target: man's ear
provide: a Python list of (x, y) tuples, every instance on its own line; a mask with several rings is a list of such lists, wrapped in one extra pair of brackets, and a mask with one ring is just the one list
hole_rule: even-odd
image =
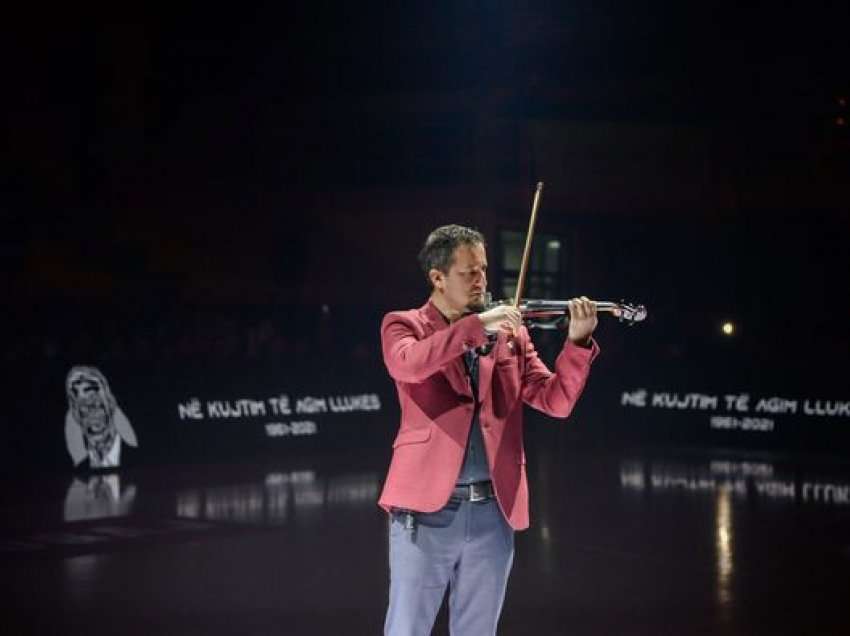
[(436, 268), (432, 268), (429, 272), (429, 278), (431, 282), (433, 288), (442, 292), (444, 283), (445, 276), (443, 272)]

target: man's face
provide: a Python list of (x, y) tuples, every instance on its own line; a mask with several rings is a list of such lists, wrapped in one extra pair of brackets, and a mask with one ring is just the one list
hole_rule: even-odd
[(96, 438), (104, 434), (110, 425), (110, 416), (104, 390), (97, 378), (80, 375), (71, 382), (71, 391), (76, 407), (81, 426), (87, 437)]
[(479, 312), (484, 309), (485, 295), (487, 288), (487, 259), (484, 246), (479, 243), (469, 245), (462, 245), (455, 249), (452, 263), (447, 274), (440, 273), (435, 283), (441, 291), (446, 304), (452, 309), (461, 313), (470, 312)]

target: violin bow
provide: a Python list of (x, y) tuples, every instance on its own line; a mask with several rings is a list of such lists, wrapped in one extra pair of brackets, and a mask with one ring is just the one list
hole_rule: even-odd
[(517, 283), (515, 295), (513, 303), (514, 307), (519, 308), (523, 293), (525, 280), (527, 273), (536, 219), (543, 188), (543, 182), (539, 181), (536, 186), (528, 229), (519, 273)]

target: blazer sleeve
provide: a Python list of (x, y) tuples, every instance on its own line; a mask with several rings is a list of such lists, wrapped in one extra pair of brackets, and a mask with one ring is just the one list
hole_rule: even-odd
[(598, 344), (592, 339), (590, 348), (581, 347), (567, 340), (556, 360), (554, 373), (541, 361), (527, 332), (523, 329), (523, 333), (526, 337), (524, 351), (525, 361), (522, 392), (523, 401), (534, 408), (551, 416), (564, 418), (569, 416), (583, 391), (589, 375), (591, 364), (600, 351)]
[(483, 345), (488, 341), (481, 322), (477, 315), (471, 315), (460, 319), (445, 328), (425, 336), (408, 312), (391, 312), (383, 318), (381, 329), (383, 360), (391, 377), (397, 381), (409, 383), (420, 383), (457, 358), (469, 349)]

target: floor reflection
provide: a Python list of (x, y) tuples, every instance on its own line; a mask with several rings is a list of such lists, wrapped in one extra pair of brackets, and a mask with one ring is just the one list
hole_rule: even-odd
[(623, 490), (630, 491), (709, 493), (728, 493), (735, 499), (755, 498), (782, 502), (805, 503), (834, 506), (850, 506), (850, 481), (823, 479), (806, 475), (791, 467), (782, 467), (769, 462), (738, 462), (725, 460), (695, 461), (671, 460), (643, 460), (631, 458), (620, 462), (620, 485)]
[(102, 563), (102, 557), (94, 555), (83, 555), (75, 557), (64, 559), (63, 563), (65, 590), (64, 594), (72, 604), (84, 606), (88, 605), (95, 599), (93, 589), (96, 585), (99, 569)]
[(133, 484), (124, 484), (122, 489), (121, 475), (117, 473), (94, 475), (83, 478), (75, 477), (68, 487), (64, 502), (63, 519), (66, 522), (125, 516), (131, 513), (136, 494), (138, 488)]
[[(841, 508), (850, 504), (850, 482), (846, 481), (848, 468), (836, 465), (831, 473), (828, 466), (772, 461), (733, 460), (707, 455), (661, 457), (628, 456), (619, 462), (619, 484), (621, 492), (640, 494), (640, 501), (647, 503), (657, 499), (658, 506), (647, 505), (649, 511), (666, 511), (681, 522), (693, 515), (693, 519), (706, 518), (713, 520), (712, 554), (704, 552), (704, 558), (713, 558), (714, 582), (714, 600), (721, 625), (731, 621), (740, 604), (748, 601), (739, 565), (742, 559), (752, 562), (757, 554), (772, 564), (786, 558), (808, 560), (808, 548), (800, 546), (794, 527), (771, 527), (771, 533), (782, 537), (794, 546), (792, 554), (779, 556), (769, 552), (771, 548), (753, 541), (754, 536), (763, 537), (757, 519), (794, 517), (799, 520), (801, 511), (810, 510), (815, 516), (806, 519), (820, 519), (831, 508)], [(695, 521), (685, 533), (698, 549), (699, 522)], [(685, 505), (681, 497), (693, 498), (697, 505)]]
[[(3, 614), (8, 633), (85, 633), (102, 618), (133, 633), (218, 633), (363, 634), (380, 632), (387, 594), (387, 522), (376, 502), (388, 454), (356, 455), (341, 453), (298, 457), (279, 461), (161, 467), (88, 476), (44, 475), (36, 498), (23, 478), (6, 489), (7, 523), (0, 530), (0, 549), (8, 574), (0, 579), (0, 589), (12, 613)], [(753, 456), (690, 452), (597, 452), (551, 447), (529, 449), (532, 526), (516, 536), (516, 555), (499, 634), (686, 634), (850, 634), (845, 602), (850, 592), (850, 465), (836, 460), (803, 462), (765, 454)]]
[(725, 610), (732, 601), (732, 586), (734, 571), (734, 540), (733, 515), (731, 501), (731, 490), (722, 487), (716, 494), (715, 529), (716, 565), (716, 593), (718, 605)]
[(178, 517), (220, 521), (260, 523), (283, 523), (292, 518), (308, 518), (316, 509), (320, 511), (327, 507), (337, 508), (354, 504), (364, 504), (373, 507), (377, 499), (380, 482), (377, 472), (366, 472), (320, 477), (312, 469), (288, 472), (270, 472), (255, 483), (187, 489), (178, 492), (176, 496), (176, 513)]

